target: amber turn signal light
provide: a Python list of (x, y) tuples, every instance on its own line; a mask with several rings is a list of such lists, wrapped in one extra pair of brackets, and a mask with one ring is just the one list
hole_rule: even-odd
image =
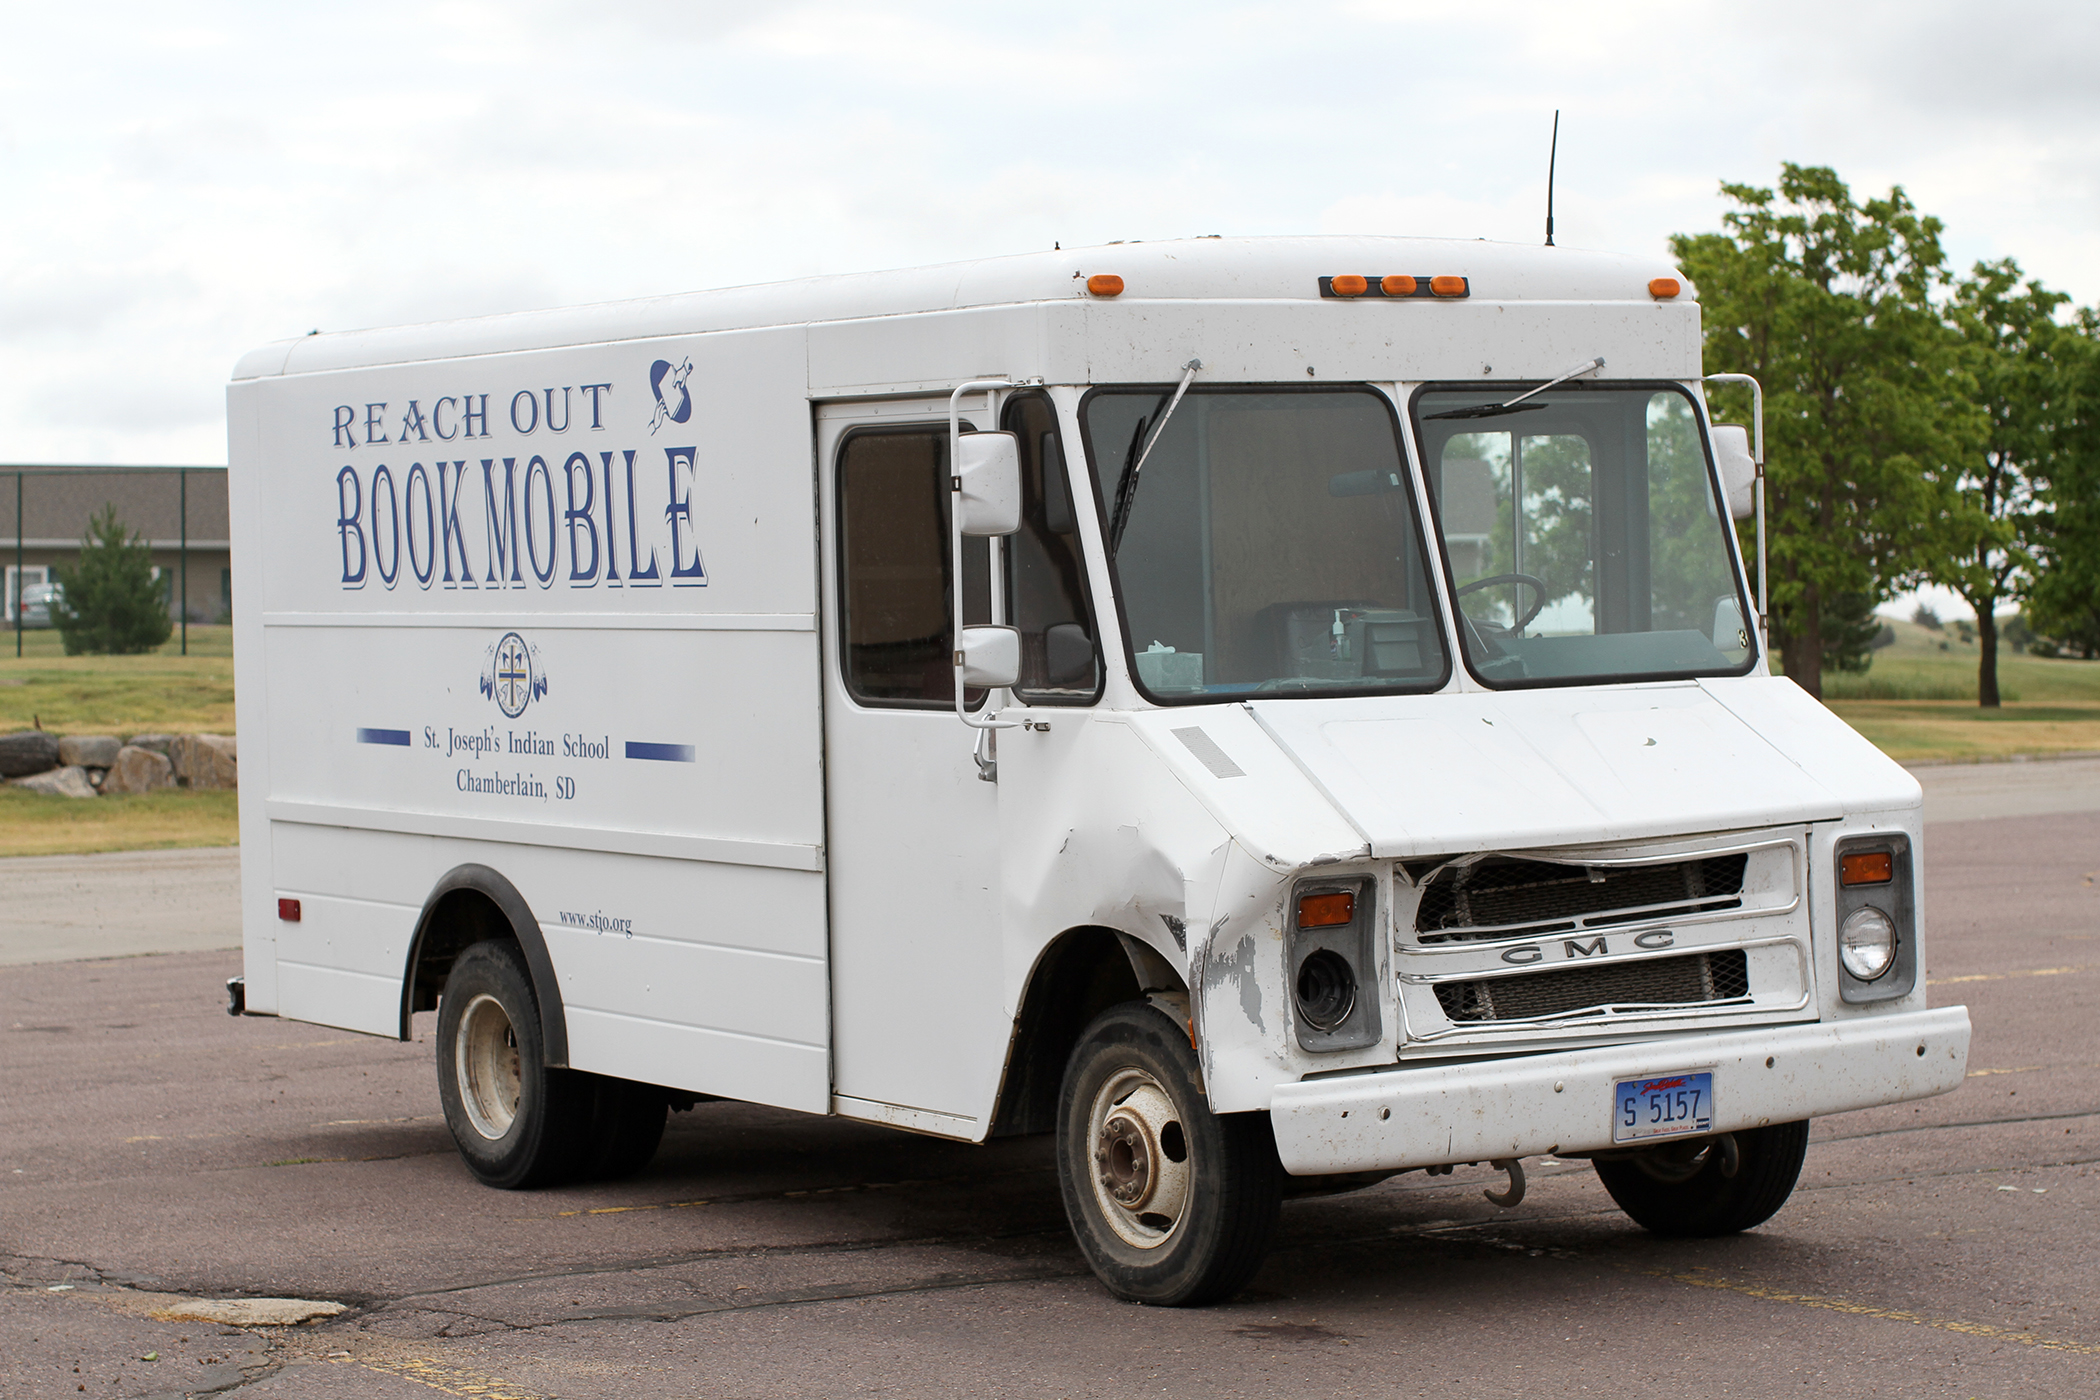
[(1331, 286), (1335, 296), (1350, 297), (1363, 295), (1368, 289), (1368, 281), (1364, 276), (1353, 274), (1343, 274), (1331, 277)]
[(1467, 279), (1461, 276), (1447, 275), (1440, 275), (1431, 278), (1430, 285), (1433, 295), (1440, 297), (1465, 297), (1469, 291)]
[(1352, 922), (1354, 914), (1354, 895), (1346, 891), (1302, 896), (1298, 902), (1298, 927), (1302, 929), (1337, 926)]
[(1086, 286), (1089, 293), (1096, 296), (1113, 297), (1122, 293), (1125, 286), (1124, 279), (1114, 274), (1092, 274), (1087, 279)]
[(1840, 877), (1842, 885), (1847, 886), (1886, 883), (1892, 880), (1892, 854), (1887, 851), (1867, 851), (1846, 854), (1840, 857)]
[(1417, 290), (1417, 279), (1412, 275), (1386, 275), (1381, 282), (1381, 290), (1385, 296), (1400, 297), (1416, 295)]
[(1648, 282), (1648, 291), (1652, 297), (1658, 300), (1676, 298), (1681, 292), (1682, 288), (1678, 279), (1669, 277), (1658, 277)]

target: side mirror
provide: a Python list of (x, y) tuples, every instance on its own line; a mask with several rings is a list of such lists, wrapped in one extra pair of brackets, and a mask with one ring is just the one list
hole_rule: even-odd
[(1748, 430), (1741, 425), (1719, 424), (1712, 427), (1713, 447), (1731, 518), (1739, 520), (1750, 517), (1755, 511), (1754, 490), (1757, 468), (1750, 448)]
[(954, 467), (957, 517), (961, 533), (970, 536), (1003, 536), (1019, 529), (1021, 510), (1021, 483), (1018, 444), (1015, 434), (1002, 431), (965, 434), (956, 439)]
[(1010, 626), (975, 625), (962, 628), (958, 635), (955, 662), (961, 669), (964, 687), (1003, 688), (1013, 686), (1019, 678), (1021, 659), (1021, 642), (1018, 630)]

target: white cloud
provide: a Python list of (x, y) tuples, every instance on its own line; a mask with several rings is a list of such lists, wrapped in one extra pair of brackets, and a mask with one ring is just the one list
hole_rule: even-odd
[[(949, 1), (868, 7), (823, 0), (454, 0), (306, 6), (203, 0), (183, 10), (113, 0), (92, 10), (22, 9), (11, 16), (8, 69), (0, 75), (0, 156), (11, 212), (0, 232), (0, 460), (218, 460), (222, 380), (241, 351), (282, 335), (941, 260), (1121, 238), (1359, 230), (1534, 241), (1542, 234), (1547, 132), (1555, 107), (1563, 111), (1556, 212), (1561, 243), (1659, 252), (1670, 233), (1715, 227), (1722, 179), (1772, 184), (1782, 160), (1835, 166), (1862, 195), (1902, 182), (1923, 210), (1943, 217), (1954, 262), (2007, 255), (2086, 302), (2100, 299), (2099, 10), (2006, 0), (1981, 28), (1970, 4), (1775, 0), (1757, 7), (1652, 0), (1577, 8), (1534, 0), (1114, 5), (1092, 0), (1000, 13)], [(147, 387), (118, 406), (102, 388), (116, 365)]]

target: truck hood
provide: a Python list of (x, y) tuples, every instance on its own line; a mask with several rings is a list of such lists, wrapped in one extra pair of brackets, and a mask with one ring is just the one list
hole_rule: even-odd
[(1257, 723), (1363, 837), (1375, 858), (1617, 842), (1829, 820), (1851, 813), (1908, 809), (1922, 801), (1916, 781), (1788, 680), (1755, 676), (1721, 681), (1325, 701), (1269, 700), (1248, 705)]

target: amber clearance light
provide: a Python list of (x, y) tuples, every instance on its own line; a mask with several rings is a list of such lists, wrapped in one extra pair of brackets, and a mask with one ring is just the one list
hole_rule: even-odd
[(1414, 276), (1395, 274), (1386, 276), (1381, 280), (1381, 290), (1387, 297), (1404, 297), (1416, 295), (1417, 290), (1417, 280)]
[(1840, 857), (1840, 877), (1842, 886), (1888, 883), (1893, 879), (1892, 854), (1887, 851), (1866, 851), (1846, 854)]
[(1346, 297), (1362, 296), (1368, 289), (1369, 284), (1365, 276), (1354, 274), (1334, 275), (1329, 281), (1335, 296)]
[(1669, 277), (1658, 277), (1647, 283), (1650, 296), (1659, 300), (1676, 298), (1683, 289), (1678, 279)]
[(1352, 921), (1354, 914), (1354, 893), (1343, 891), (1302, 896), (1298, 902), (1298, 927), (1302, 929), (1343, 925)]
[(1123, 293), (1125, 286), (1124, 279), (1118, 275), (1097, 273), (1089, 276), (1086, 282), (1087, 289), (1090, 294), (1103, 297), (1113, 297)]
[(1432, 278), (1430, 282), (1431, 292), (1438, 297), (1466, 297), (1469, 290), (1468, 281), (1464, 276), (1440, 275)]

